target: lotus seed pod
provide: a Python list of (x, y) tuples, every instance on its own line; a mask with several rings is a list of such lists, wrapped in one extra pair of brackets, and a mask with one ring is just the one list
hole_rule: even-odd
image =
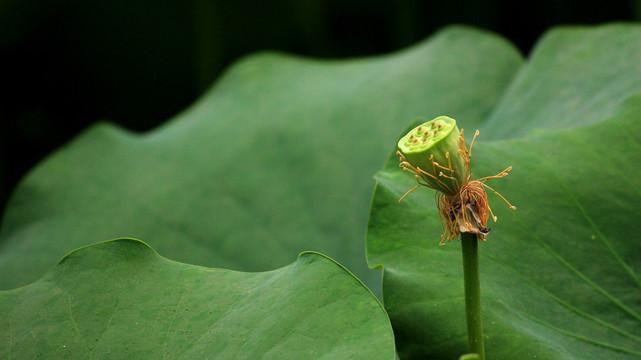
[(426, 181), (429, 186), (449, 195), (455, 195), (467, 180), (468, 172), (465, 160), (459, 150), (461, 149), (460, 132), (454, 119), (446, 116), (440, 116), (431, 121), (427, 121), (416, 127), (398, 141), (398, 147), (405, 159), (412, 167), (420, 169), (417, 173)]

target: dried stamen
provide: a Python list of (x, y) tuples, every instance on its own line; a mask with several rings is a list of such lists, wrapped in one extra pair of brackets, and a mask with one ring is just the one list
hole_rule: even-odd
[[(474, 233), (480, 241), (485, 241), (488, 232), (487, 221), (490, 215), (495, 222), (497, 219), (489, 205), (485, 187), (496, 194), (512, 209), (517, 209), (506, 198), (485, 183), (486, 181), (507, 176), (512, 167), (511, 166), (495, 175), (481, 178), (477, 180), (471, 180), (470, 163), (474, 143), (479, 133), (477, 129), (468, 149), (465, 142), (463, 129), (461, 129), (458, 140), (459, 148), (456, 154), (461, 156), (465, 165), (463, 170), (466, 174), (461, 174), (453, 169), (449, 152), (444, 153), (447, 160), (447, 168), (434, 160), (434, 155), (430, 155), (429, 160), (432, 169), (431, 173), (412, 165), (401, 152), (397, 151), (399, 156), (400, 164), (404, 171), (408, 171), (414, 174), (417, 184), (400, 198), (399, 202), (420, 186), (430, 187), (439, 191), (435, 194), (440, 220), (443, 232), (439, 245), (444, 245), (446, 240), (450, 241), (458, 236), (461, 232)], [(453, 184), (449, 185), (439, 178), (448, 179)], [(459, 183), (459, 179), (463, 179), (463, 184)], [(435, 126), (434, 121), (431, 126)]]

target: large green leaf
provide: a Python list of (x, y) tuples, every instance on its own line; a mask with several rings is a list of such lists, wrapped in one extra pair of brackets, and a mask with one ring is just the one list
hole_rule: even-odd
[(520, 55), (501, 38), (476, 30), (455, 26), (414, 47), (392, 55), (344, 61), (319, 61), (274, 54), (256, 55), (237, 63), (201, 101), (162, 127), (139, 136), (105, 124), (95, 126), (35, 168), (18, 186), (6, 211), (0, 235), (0, 289), (24, 285), (38, 278), (64, 254), (88, 243), (124, 236), (147, 239), (160, 254), (182, 262), (250, 271), (266, 270), (281, 266), (303, 250), (323, 251), (347, 266), (371, 287), (379, 286), (380, 274), (367, 268), (364, 253), (364, 238), (374, 176), (392, 144), (390, 136), (412, 116), (445, 112), (477, 124), (495, 104), (522, 61)]
[(162, 258), (141, 241), (122, 239), (98, 244), (75, 251), (64, 257), (56, 267), (35, 283), (18, 289), (0, 292), (0, 357), (25, 359), (44, 358), (111, 359), (115, 358), (148, 359), (395, 359), (393, 334), (389, 321), (380, 303), (352, 274), (330, 259), (317, 253), (302, 253), (296, 262), (277, 270), (261, 273), (245, 273), (187, 265)]
[[(480, 250), (482, 301), (488, 359), (639, 359), (641, 353), (641, 240), (634, 233), (641, 217), (641, 96), (633, 94), (641, 91), (641, 26), (610, 25), (592, 29), (571, 28), (552, 31), (541, 42), (493, 113), (489, 115), (474, 146), (472, 161), (473, 171), (478, 177), (495, 174), (511, 164), (514, 168), (509, 177), (488, 183), (508, 198), (519, 209), (513, 212), (496, 196), (489, 194), (492, 207), (499, 219)], [(378, 174), (368, 231), (368, 261), (384, 266), (384, 302), (396, 333), (398, 351), (402, 359), (454, 358), (467, 351), (460, 242), (455, 241), (439, 248), (441, 229), (432, 190), (419, 189), (399, 203), (398, 199), (417, 182), (398, 168), (398, 158), (391, 153), (384, 169)], [(469, 136), (475, 128), (459, 118)]]
[(641, 68), (639, 59), (641, 58), (640, 30), (638, 25), (614, 24), (595, 28), (571, 27), (555, 29), (546, 34), (537, 45), (530, 59), (514, 80), (502, 100), (484, 122), (481, 128), (485, 139), (499, 140), (514, 137), (519, 137), (549, 129), (559, 129), (570, 128), (598, 122), (610, 116), (619, 105), (631, 94), (641, 92)]

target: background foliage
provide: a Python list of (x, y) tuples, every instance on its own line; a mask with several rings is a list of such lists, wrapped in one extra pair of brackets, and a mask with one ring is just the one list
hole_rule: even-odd
[[(638, 355), (638, 281), (637, 243), (625, 241), (625, 229), (637, 218), (638, 186), (625, 178), (622, 163), (636, 162), (638, 98), (638, 70), (635, 26), (611, 25), (592, 30), (569, 28), (546, 34), (527, 63), (505, 40), (479, 30), (451, 27), (411, 48), (389, 55), (343, 61), (317, 61), (270, 53), (255, 55), (238, 62), (200, 100), (166, 124), (141, 135), (107, 124), (96, 125), (31, 171), (14, 194), (1, 228), (0, 269), (3, 289), (27, 284), (39, 277), (65, 253), (82, 245), (118, 236), (140, 236), (174, 260), (246, 270), (267, 270), (290, 263), (295, 253), (308, 249), (319, 250), (339, 259), (376, 291), (378, 277), (364, 264), (362, 240), (372, 175), (394, 143), (392, 136), (414, 115), (447, 114), (463, 120), (464, 128), (480, 127), (489, 136), (478, 144), (478, 155), (487, 161), (476, 166), (486, 172), (498, 166), (499, 157), (524, 170), (535, 165), (565, 189), (543, 203), (561, 211), (540, 212), (540, 207), (524, 211), (533, 224), (516, 222), (505, 241), (490, 244), (485, 266), (494, 267), (485, 285), (493, 290), (489, 298), (490, 343), (500, 358), (535, 353), (548, 358), (583, 358), (606, 354), (625, 358)], [(0, 37), (12, 96), (6, 98), (3, 148), (5, 160), (19, 148), (34, 150), (19, 134), (36, 130), (35, 142), (44, 146), (70, 136), (88, 120), (108, 116), (125, 125), (127, 117), (140, 122), (131, 129), (153, 127), (151, 119), (206, 88), (224, 65), (225, 41), (213, 27), (221, 23), (225, 29), (245, 28), (221, 15), (230, 10), (216, 3), (192, 2), (188, 11), (171, 5), (153, 9), (68, 3), (40, 6), (34, 3), (5, 2), (0, 10), (10, 30)], [(370, 226), (369, 261), (386, 266), (385, 297), (402, 357), (457, 356), (464, 337), (452, 316), (459, 287), (454, 281), (434, 286), (458, 272), (437, 261), (438, 273), (430, 273), (423, 261), (413, 261), (425, 244), (406, 246), (403, 233), (413, 233), (403, 211), (375, 212), (388, 209), (412, 178), (398, 180), (392, 160), (380, 174)], [(521, 208), (531, 194), (537, 202), (556, 189), (517, 172), (504, 189), (519, 194), (519, 184), (528, 184), (528, 192), (513, 199)], [(526, 254), (548, 264), (544, 269), (497, 254), (518, 253), (519, 239), (529, 235), (538, 240)], [(3, 292), (5, 299), (59, 280), (50, 277), (64, 272), (63, 281), (76, 274), (64, 267), (66, 259), (41, 281), (25, 288)], [(305, 6), (286, 5), (302, 28), (318, 20), (311, 2)], [(367, 46), (343, 45), (354, 53), (320, 54), (321, 46), (302, 54), (341, 56), (368, 54)], [(566, 251), (563, 230), (547, 224), (560, 217), (571, 229), (566, 236), (580, 247)], [(427, 298), (443, 306), (434, 318), (412, 303)], [(556, 164), (578, 157), (579, 172), (555, 173)], [(160, 31), (149, 25), (140, 34), (130, 30), (160, 19), (176, 21)], [(434, 209), (410, 202), (410, 218)], [(401, 22), (398, 39), (410, 38), (412, 22)], [(407, 4), (385, 14), (415, 13), (419, 6)], [(62, 126), (51, 121), (70, 119), (70, 133), (57, 137)], [(324, 32), (300, 32), (293, 36), (322, 39)], [(535, 148), (549, 149), (565, 141), (555, 152), (538, 154)], [(424, 231), (438, 234), (434, 216)], [(180, 89), (186, 90), (166, 101), (161, 96)], [(595, 253), (609, 253), (608, 261), (590, 257)], [(0, 326), (0, 331), (12, 330), (11, 319)], [(173, 16), (153, 17), (160, 8)], [(374, 31), (373, 42), (387, 38)], [(576, 277), (582, 286), (566, 287)], [(547, 134), (549, 129), (562, 130), (558, 135)], [(15, 21), (22, 15), (33, 23)], [(42, 86), (28, 86), (41, 78)], [(432, 284), (427, 290), (416, 284)], [(134, 14), (128, 21), (121, 14)]]
[(235, 2), (196, 0), (178, 2), (167, 0), (154, 2), (153, 6), (141, 1), (84, 1), (4, 0), (0, 5), (0, 67), (2, 96), (0, 106), (0, 204), (4, 204), (10, 191), (21, 177), (42, 157), (97, 120), (107, 119), (132, 130), (147, 130), (163, 122), (194, 101), (231, 62), (246, 54), (260, 50), (280, 50), (315, 57), (348, 57), (388, 52), (416, 43), (443, 26), (455, 23), (469, 24), (497, 32), (511, 40), (525, 55), (536, 40), (550, 26), (567, 23), (588, 24), (608, 21), (641, 19), (641, 1), (634, 0), (577, 3), (567, 0), (542, 4), (538, 2), (516, 2), (502, 0), (430, 2), (415, 0), (386, 2), (323, 0), (280, 0), (267, 3), (254, 0)]
[(139, 135), (108, 124), (97, 124), (29, 172), (10, 203), (0, 231), (0, 270), (14, 275), (0, 278), (0, 289), (23, 285), (35, 280), (67, 252), (93, 242), (124, 236), (145, 240), (162, 255), (178, 261), (245, 271), (266, 271), (289, 263), (300, 251), (320, 251), (344, 264), (373, 289), (380, 288), (379, 277), (365, 265), (364, 238), (375, 172), (380, 169), (397, 133), (414, 115), (446, 112), (476, 125), (494, 105), (523, 60), (515, 49), (501, 38), (481, 31), (456, 27), (443, 32), (413, 47), (391, 55), (345, 61), (319, 61), (275, 54), (257, 54), (237, 63), (197, 103), (155, 130)]

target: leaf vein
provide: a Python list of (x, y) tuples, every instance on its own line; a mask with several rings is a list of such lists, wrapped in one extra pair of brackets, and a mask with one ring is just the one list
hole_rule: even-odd
[[(641, 289), (641, 280), (636, 275), (633, 270), (620, 256), (613, 247), (611, 242), (600, 230), (594, 221), (591, 216), (589, 216), (585, 209), (575, 195), (570, 190), (564, 182), (557, 178), (558, 183), (563, 187), (565, 193), (569, 195), (575, 205), (579, 210), (581, 214), (588, 223), (592, 229), (598, 236), (598, 237), (618, 263), (620, 264), (625, 271), (639, 288)], [(641, 317), (635, 314), (635, 317), (641, 321)]]
[(641, 355), (641, 351), (638, 351), (614, 345), (605, 342), (592, 339), (582, 335), (580, 335), (570, 331), (564, 330), (541, 320), (534, 317), (534, 316), (510, 307), (506, 305), (508, 307), (512, 310), (521, 315), (539, 324), (552, 330), (570, 337), (595, 345), (607, 348), (613, 350), (630, 354), (637, 355)]
[(71, 322), (72, 322), (73, 327), (79, 338), (84, 343), (85, 347), (89, 353), (91, 359), (93, 356), (93, 352), (89, 347), (86, 340), (83, 336), (73, 315), (72, 302), (71, 296), (67, 294), (66, 297), (67, 301), (67, 305)]
[(486, 257), (503, 267), (511, 271), (523, 281), (527, 283), (534, 289), (549, 297), (563, 307), (589, 320), (631, 339), (641, 342), (641, 337), (632, 334), (624, 330), (620, 329), (614, 325), (589, 314), (566, 301), (558, 297), (537, 284), (521, 273), (512, 266), (491, 255), (485, 254), (484, 257)]

